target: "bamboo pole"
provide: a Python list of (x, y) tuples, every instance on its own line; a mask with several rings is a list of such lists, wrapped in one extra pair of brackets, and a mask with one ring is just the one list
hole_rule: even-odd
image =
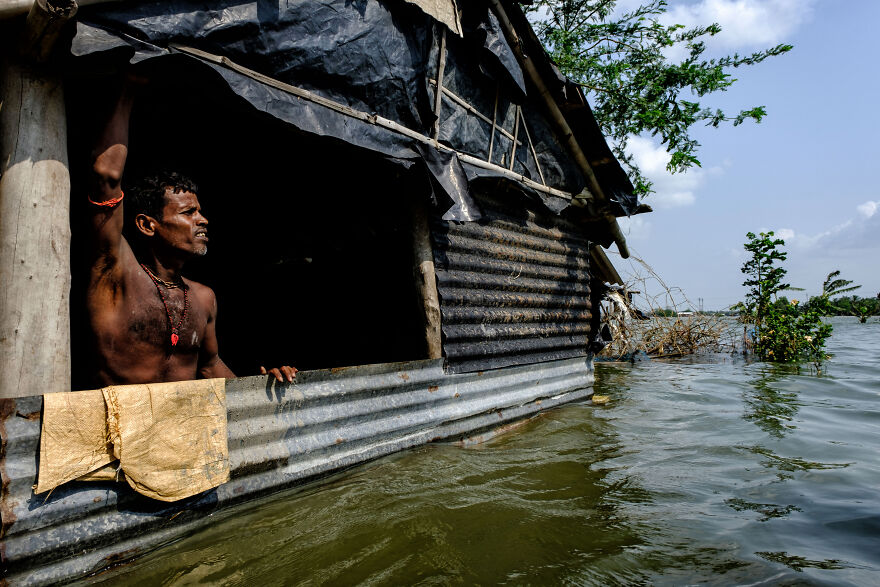
[(427, 213), (427, 205), (423, 202), (412, 202), (412, 214), (411, 231), (413, 247), (415, 281), (423, 312), (424, 333), (427, 353), (427, 358), (436, 359), (442, 358), (441, 316), (438, 291), (436, 283), (434, 260)]
[[(512, 134), (502, 127), (497, 127), (492, 119), (484, 115), (462, 98), (444, 86), (442, 89), (443, 94), (466, 110), (469, 113), (479, 118), (488, 124), (492, 124), (494, 129), (501, 134), (511, 140), (515, 140)], [(436, 86), (436, 80), (430, 77), (428, 81), (432, 86)], [(496, 111), (497, 109), (497, 94), (496, 96)]]
[(496, 129), (497, 114), (499, 94), (499, 87), (496, 83), (496, 91), (493, 111), (492, 126), (489, 145), (488, 152), (487, 162), (491, 163), (492, 156)]
[(546, 185), (546, 183), (540, 163), (538, 159), (537, 153), (535, 148), (524, 117), (520, 110), (520, 115), (522, 118), (522, 124), (530, 150), (535, 161), (535, 165), (539, 174), (540, 179), (542, 184)]
[(69, 216), (70, 188), (68, 168), (65, 108), (61, 80), (56, 76), (17, 64), (7, 63), (0, 66), (0, 195), (0, 398), (28, 396), (70, 390), (70, 239)]
[(550, 194), (568, 200), (572, 200), (573, 194), (540, 183), (500, 166), (456, 150), (408, 128), (396, 122), (375, 114), (368, 114), (301, 88), (280, 81), (240, 65), (224, 57), (209, 53), (199, 49), (170, 43), (170, 48), (214, 64), (225, 67), (262, 83), (322, 106), (334, 111), (367, 123), (379, 126), (443, 151), (454, 152), (461, 161), (483, 169), (490, 170), (500, 175), (521, 183), (539, 192)]
[(520, 107), (518, 104), (515, 109), (514, 139), (512, 143), (511, 154), (510, 152), (509, 170), (513, 170), (515, 160), (515, 156), (518, 142), (518, 136), (520, 120)]
[(492, 7), (505, 33), (507, 40), (524, 72), (536, 88), (561, 139), (568, 149), (578, 167), (584, 175), (598, 212), (606, 222), (608, 229), (617, 246), (622, 258), (629, 258), (629, 253), (625, 239), (615, 218), (607, 209), (608, 201), (587, 159), (577, 142), (575, 136), (533, 62), (523, 52), (522, 43), (499, 0), (489, 0)]
[(442, 111), (443, 82), (446, 59), (446, 28), (441, 26), (441, 33), (438, 60), (434, 110), (435, 118), (432, 135), (433, 140), (437, 143), (440, 130), (440, 122)]

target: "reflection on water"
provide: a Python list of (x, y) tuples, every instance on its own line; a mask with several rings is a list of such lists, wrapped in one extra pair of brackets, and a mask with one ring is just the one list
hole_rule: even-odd
[(880, 451), (876, 450), (880, 423), (880, 325), (842, 321), (836, 322), (830, 350), (835, 357), (822, 376), (723, 356), (704, 361), (598, 365), (595, 392), (612, 398), (607, 406), (571, 405), (544, 414), (517, 430), (488, 443), (464, 449), (450, 445), (431, 445), (371, 463), (298, 491), (276, 495), (256, 505), (218, 516), (213, 526), (88, 582), (134, 585), (514, 584), (813, 584), (862, 585), (875, 583), (880, 565), (880, 527), (876, 491), (880, 483)]
[(757, 512), (764, 516), (758, 520), (764, 522), (774, 518), (778, 518), (786, 516), (793, 511), (802, 512), (802, 509), (794, 505), (790, 505), (782, 506), (777, 504), (765, 503), (752, 503), (740, 498), (732, 498), (725, 501), (731, 507), (737, 511), (741, 511), (748, 510)]
[(743, 397), (746, 411), (745, 418), (760, 427), (763, 431), (780, 439), (787, 433), (795, 429), (793, 422), (799, 407), (797, 393), (780, 390), (777, 385), (786, 375), (797, 372), (797, 368), (789, 365), (768, 365), (761, 369), (757, 377), (751, 379), (751, 386), (743, 392)]
[(810, 560), (803, 557), (787, 555), (785, 552), (758, 552), (756, 554), (769, 561), (780, 563), (798, 572), (800, 572), (809, 567), (829, 570), (842, 569), (848, 566), (843, 564), (838, 560)]

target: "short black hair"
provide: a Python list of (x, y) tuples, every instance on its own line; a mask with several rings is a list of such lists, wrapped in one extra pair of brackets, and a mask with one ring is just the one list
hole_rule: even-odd
[(162, 219), (165, 202), (166, 189), (171, 188), (173, 192), (190, 192), (198, 195), (198, 186), (191, 178), (173, 171), (163, 170), (153, 174), (141, 177), (126, 189), (126, 212), (133, 218), (140, 214), (145, 214), (158, 220)]

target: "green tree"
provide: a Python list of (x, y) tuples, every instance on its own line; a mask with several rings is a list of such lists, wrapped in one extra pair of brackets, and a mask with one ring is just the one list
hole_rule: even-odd
[(779, 251), (776, 247), (784, 245), (784, 240), (772, 238), (775, 232), (771, 231), (767, 233), (762, 232), (757, 236), (751, 232), (746, 235), (749, 240), (743, 247), (752, 255), (742, 267), (741, 272), (749, 276), (743, 284), (749, 288), (744, 305), (745, 316), (755, 325), (757, 334), (760, 335), (764, 320), (768, 315), (775, 299), (779, 292), (789, 289), (791, 285), (782, 281), (788, 271), (776, 264), (786, 261), (787, 253), (783, 251)]
[(785, 245), (783, 240), (775, 238), (773, 231), (756, 235), (752, 232), (747, 233), (748, 242), (743, 246), (751, 255), (740, 270), (749, 277), (742, 284), (749, 288), (744, 302), (738, 304), (742, 321), (753, 326), (751, 336), (754, 352), (763, 360), (779, 362), (796, 362), (803, 359), (811, 360), (817, 367), (825, 358), (824, 346), (827, 338), (831, 335), (832, 327), (821, 320), (831, 306), (826, 304), (810, 307), (806, 304), (800, 307), (798, 300), (788, 301), (778, 293), (791, 288), (784, 280), (787, 272), (781, 265), (787, 258), (787, 254), (777, 248)]
[(858, 296), (842, 297), (832, 301), (830, 297), (860, 289), (860, 285), (852, 286), (853, 280), (840, 279), (841, 270), (834, 270), (828, 274), (822, 286), (822, 293), (818, 296), (812, 296), (805, 305), (805, 309), (812, 310), (828, 315), (862, 315), (862, 309), (857, 302)]
[[(758, 63), (769, 57), (788, 52), (793, 47), (784, 44), (748, 55), (735, 54), (713, 59), (704, 58), (705, 39), (719, 33), (721, 29), (718, 23), (687, 29), (682, 25), (664, 25), (659, 21), (668, 8), (665, 0), (646, 0), (645, 4), (626, 14), (614, 14), (616, 0), (536, 0), (527, 10), (541, 41), (564, 73), (590, 93), (594, 114), (605, 136), (610, 139), (614, 153), (628, 169), (637, 193), (644, 195), (651, 191), (651, 183), (643, 176), (626, 150), (628, 140), (633, 136), (648, 134), (660, 137), (671, 157), (668, 168), (673, 173), (701, 164), (696, 154), (700, 145), (690, 134), (691, 127), (700, 122), (715, 127), (727, 122), (735, 126), (749, 119), (759, 122), (766, 113), (763, 106), (748, 108), (730, 116), (721, 110), (704, 106), (700, 100), (709, 94), (729, 88), (736, 80), (731, 74), (731, 69)], [(679, 62), (673, 62), (667, 56), (672, 47), (683, 47), (688, 55)]]
[(829, 300), (831, 296), (850, 292), (855, 290), (861, 288), (861, 285), (850, 286), (854, 282), (851, 280), (845, 280), (839, 278), (841, 271), (839, 270), (835, 270), (828, 274), (823, 284), (822, 292), (821, 296)]

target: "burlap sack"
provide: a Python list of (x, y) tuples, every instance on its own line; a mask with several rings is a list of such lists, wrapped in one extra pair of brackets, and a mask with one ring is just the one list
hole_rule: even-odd
[(38, 482), (35, 493), (43, 493), (63, 483), (73, 480), (111, 463), (115, 458), (108, 440), (107, 420), (104, 398), (101, 390), (45, 394), (43, 402), (43, 423), (41, 432)]
[(126, 481), (138, 492), (161, 501), (174, 501), (197, 494), (229, 480), (229, 473), (224, 379), (107, 387), (102, 390), (45, 394), (38, 483), (34, 492), (42, 493), (70, 480), (99, 481)]
[(127, 481), (138, 492), (161, 501), (174, 501), (205, 491), (229, 480), (229, 472), (224, 378), (194, 381), (109, 387), (102, 390), (107, 409), (107, 420), (114, 456), (119, 459)]

